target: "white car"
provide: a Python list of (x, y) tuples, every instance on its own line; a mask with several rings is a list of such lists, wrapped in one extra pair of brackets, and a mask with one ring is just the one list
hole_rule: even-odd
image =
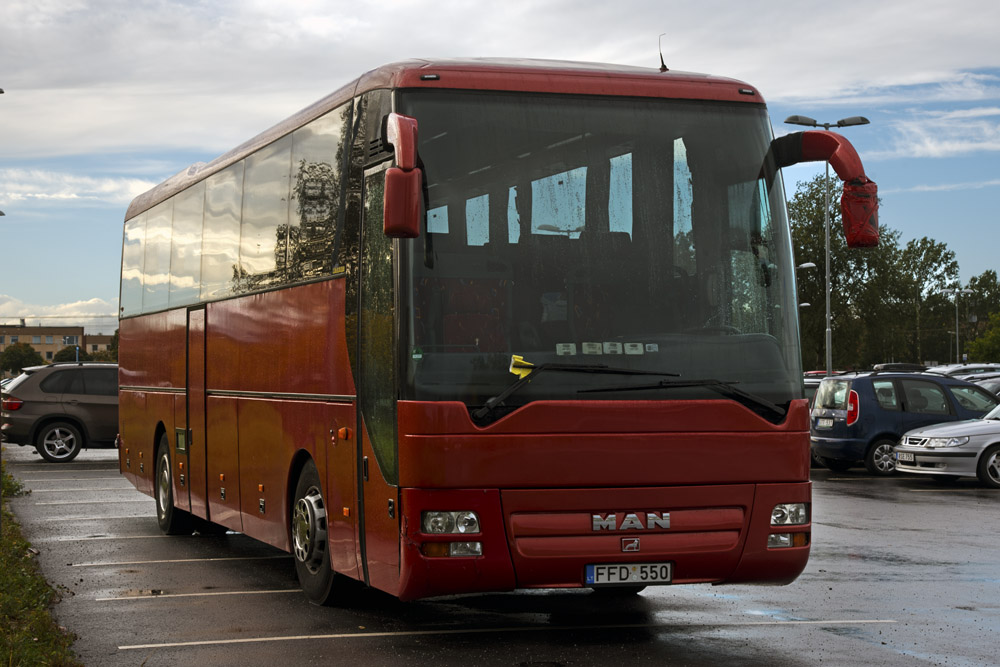
[(1000, 489), (1000, 405), (979, 419), (943, 423), (916, 429), (905, 434), (894, 448), (896, 470), (900, 472), (934, 475), (944, 478), (977, 477), (984, 486)]

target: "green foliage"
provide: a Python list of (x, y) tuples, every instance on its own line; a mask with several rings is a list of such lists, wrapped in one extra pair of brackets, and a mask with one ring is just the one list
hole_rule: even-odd
[(76, 346), (67, 346), (58, 351), (53, 358), (53, 362), (93, 361), (91, 355), (81, 348), (78, 353)]
[[(880, 246), (869, 249), (847, 249), (843, 235), (839, 202), (842, 186), (834, 176), (827, 183), (822, 173), (810, 181), (801, 183), (788, 205), (796, 263), (814, 262), (818, 268), (797, 270), (798, 300), (812, 305), (801, 310), (802, 361), (805, 369), (825, 369), (825, 265), (824, 186), (829, 186), (832, 357), (835, 369), (865, 369), (876, 363), (890, 361), (924, 362), (931, 361), (947, 362), (954, 357), (955, 297), (940, 293), (943, 288), (958, 285), (959, 267), (954, 254), (945, 244), (923, 237), (900, 246), (900, 233), (885, 225), (880, 226)], [(967, 315), (959, 321), (962, 344), (983, 333), (988, 314), (1000, 311), (1000, 287), (995, 272), (989, 271), (969, 282), (974, 294), (962, 297), (959, 306)], [(976, 359), (1000, 361), (1000, 355), (987, 359)], [(966, 348), (972, 358), (971, 342)]]
[(982, 334), (966, 346), (967, 351), (971, 360), (982, 361), (1000, 359), (1000, 312), (994, 312), (989, 318), (985, 328)]
[(23, 667), (41, 665), (80, 666), (72, 651), (73, 636), (60, 629), (50, 615), (49, 608), (57, 599), (57, 594), (39, 573), (30, 544), (22, 538), (19, 526), (7, 508), (6, 497), (20, 492), (20, 486), (0, 466), (0, 475), (3, 479), (2, 532), (0, 539), (0, 664)]
[(15, 374), (20, 374), (22, 369), (26, 367), (41, 365), (45, 363), (41, 355), (32, 346), (27, 343), (16, 343), (6, 347), (0, 354), (0, 368)]

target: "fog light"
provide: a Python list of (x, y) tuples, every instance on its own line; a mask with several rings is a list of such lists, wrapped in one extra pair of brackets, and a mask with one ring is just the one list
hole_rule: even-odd
[(449, 555), (453, 557), (462, 556), (482, 556), (482, 544), (479, 542), (454, 542), (450, 544), (450, 551)]
[(767, 548), (776, 548), (803, 547), (809, 545), (809, 537), (808, 533), (782, 533), (780, 534), (769, 534), (768, 539)]
[(421, 544), (421, 552), (424, 556), (431, 557), (473, 557), (482, 556), (482, 542), (435, 542)]
[(797, 525), (803, 525), (809, 522), (809, 507), (808, 503), (785, 503), (777, 505), (773, 508), (771, 516), (771, 526)]

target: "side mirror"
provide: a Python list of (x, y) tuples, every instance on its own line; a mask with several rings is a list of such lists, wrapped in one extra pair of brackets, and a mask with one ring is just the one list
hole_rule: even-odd
[(845, 184), (841, 200), (841, 208), (844, 231), (848, 247), (857, 248), (877, 246), (879, 242), (877, 185), (866, 176), (859, 156), (851, 143), (841, 135), (823, 130), (812, 130), (779, 137), (773, 141), (770, 151), (778, 168), (809, 161), (828, 161)]
[(385, 188), (383, 206), (383, 231), (389, 238), (416, 238), (419, 234), (422, 199), (422, 171), (416, 167), (417, 159), (417, 122), (414, 118), (391, 112), (387, 117), (386, 139), (394, 148), (396, 159), (396, 166), (388, 169), (385, 176)]

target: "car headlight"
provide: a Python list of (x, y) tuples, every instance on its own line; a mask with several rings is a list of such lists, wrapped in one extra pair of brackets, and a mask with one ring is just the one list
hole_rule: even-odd
[(928, 441), (927, 446), (933, 448), (941, 448), (961, 446), (967, 444), (970, 439), (967, 435), (962, 437), (938, 438), (930, 438)]
[(457, 534), (480, 533), (479, 517), (474, 511), (423, 511), (421, 523), (423, 532), (431, 534)]

